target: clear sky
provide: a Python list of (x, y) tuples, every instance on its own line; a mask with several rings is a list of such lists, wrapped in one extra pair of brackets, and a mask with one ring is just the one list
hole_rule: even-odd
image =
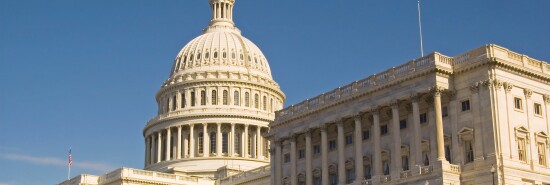
[[(211, 19), (207, 0), (172, 0), (152, 1), (148, 0), (86, 1), (62, 0), (0, 0), (0, 185), (25, 185), (52, 184), (63, 181), (67, 175), (67, 150), (72, 145), (74, 162), (72, 176), (82, 173), (100, 174), (122, 167), (143, 168), (144, 144), (142, 129), (146, 122), (156, 114), (155, 93), (168, 75), (174, 57), (187, 42), (199, 35)], [(400, 64), (420, 56), (416, 0), (380, 1), (365, 0), (347, 1), (265, 0), (237, 0), (234, 15), (236, 24), (246, 36), (260, 47), (268, 59), (275, 79), (287, 96), (287, 106)], [(423, 0), (422, 6), (425, 52), (437, 51), (452, 57), (488, 43), (494, 43), (541, 60), (550, 62), (550, 0), (513, 1), (509, 0)]]

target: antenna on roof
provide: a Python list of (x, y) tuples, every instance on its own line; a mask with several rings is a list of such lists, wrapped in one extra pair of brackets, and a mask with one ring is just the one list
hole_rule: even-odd
[(423, 47), (422, 30), (421, 16), (420, 5), (420, 0), (418, 0), (418, 17), (419, 27), (420, 41), (420, 45), (421, 55), (423, 58), (424, 54)]

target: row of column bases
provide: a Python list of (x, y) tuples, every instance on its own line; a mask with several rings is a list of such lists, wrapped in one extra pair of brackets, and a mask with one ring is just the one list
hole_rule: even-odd
[[(175, 159), (190, 158), (201, 157), (195, 154), (202, 154), (202, 157), (246, 157), (244, 158), (252, 157), (261, 160), (269, 157), (267, 152), (264, 152), (263, 147), (268, 147), (267, 145), (263, 144), (265, 139), (262, 135), (262, 129), (267, 130), (267, 127), (255, 126), (256, 130), (255, 137), (251, 138), (251, 147), (250, 151), (248, 146), (249, 134), (249, 124), (242, 124), (230, 123), (232, 129), (227, 133), (222, 133), (222, 123), (216, 123), (216, 144), (215, 151), (209, 151), (210, 147), (210, 135), (208, 132), (208, 123), (202, 123), (200, 124), (195, 124), (181, 125), (164, 129), (150, 134), (149, 136), (146, 136), (145, 141), (146, 146), (145, 149), (145, 166), (152, 164)], [(202, 136), (202, 153), (195, 152), (197, 142), (195, 142), (194, 129), (195, 125), (202, 125), (203, 129)], [(237, 133), (235, 127), (238, 125), (242, 125), (244, 129), (241, 133), (239, 149), (241, 151), (235, 151), (235, 138)], [(172, 128), (177, 128), (177, 135), (175, 151), (172, 151)], [(223, 137), (227, 137), (226, 143), (227, 151), (222, 151), (223, 147)], [(188, 129), (183, 129), (184, 125), (188, 127)], [(165, 154), (163, 159), (163, 147)], [(226, 136), (222, 136), (222, 134), (227, 134)]]
[[(361, 113), (354, 117), (355, 127), (354, 137), (355, 153), (355, 166), (356, 178), (355, 182), (361, 182), (365, 179), (363, 165), (363, 156), (362, 135)], [(443, 125), (441, 103), (441, 90), (435, 90), (434, 97), (435, 120), (436, 126), (437, 156), (437, 161), (446, 161), (445, 157)], [(401, 143), (399, 121), (399, 110), (396, 102), (391, 104), (392, 114), (392, 139), (394, 143), (392, 151), (392, 160), (391, 164), (393, 169), (400, 169), (401, 161)], [(382, 175), (382, 167), (380, 139), (380, 124), (379, 109), (374, 109), (372, 112), (374, 152), (372, 161), (373, 165), (373, 177), (378, 177)], [(337, 128), (338, 184), (346, 184), (344, 149), (344, 132), (343, 119), (337, 123)], [(328, 141), (326, 125), (322, 125), (320, 128), (321, 142), (321, 179), (322, 185), (329, 185), (329, 179)], [(279, 185), (283, 185), (283, 174), (282, 139), (274, 142), (274, 148), (269, 152), (274, 152), (272, 160), (272, 165), (274, 162), (274, 168), (271, 175), (274, 176), (272, 184)], [(415, 135), (415, 147), (411, 147), (417, 162), (422, 160), (421, 142), (418, 136), (419, 132), (420, 119), (418, 98), (413, 98), (412, 104), (414, 123), (413, 132)], [(305, 158), (306, 162), (305, 171), (305, 181), (306, 185), (313, 185), (312, 153), (311, 130), (305, 131)], [(296, 134), (287, 138), (290, 142), (290, 175), (290, 185), (298, 185), (298, 179), (296, 149)]]

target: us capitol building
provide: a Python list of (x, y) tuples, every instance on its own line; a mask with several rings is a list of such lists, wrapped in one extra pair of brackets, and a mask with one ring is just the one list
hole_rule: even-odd
[(147, 122), (143, 131), (145, 148), (144, 169), (121, 168), (100, 176), (81, 174), (59, 185), (241, 185), (304, 185), (433, 184), (466, 185), (489, 184), (550, 184), (549, 148), (550, 118), (550, 64), (511, 51), (496, 45), (486, 45), (454, 57), (433, 53), (338, 88), (284, 109), (285, 95), (272, 77), (268, 61), (257, 46), (241, 34), (232, 21), (234, 0), (209, 0), (212, 12), (212, 20), (202, 34), (188, 43), (175, 58), (170, 75), (156, 95), (158, 115)]

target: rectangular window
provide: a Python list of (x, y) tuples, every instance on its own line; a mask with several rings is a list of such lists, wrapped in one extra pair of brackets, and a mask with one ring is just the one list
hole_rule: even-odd
[(355, 180), (355, 171), (352, 169), (348, 169), (350, 170), (346, 170), (346, 183), (350, 184), (351, 183)]
[(381, 135), (384, 135), (388, 133), (388, 126), (386, 125), (382, 125), (380, 129)]
[(547, 165), (546, 158), (546, 150), (545, 143), (537, 143), (538, 153), (539, 164), (543, 166), (546, 166)]
[(314, 177), (313, 180), (313, 184), (316, 185), (321, 185), (321, 178), (319, 177)]
[(352, 144), (353, 143), (353, 139), (352, 135), (349, 135), (345, 136), (345, 141), (346, 145)]
[(338, 183), (338, 178), (337, 174), (332, 173), (330, 174), (329, 175), (329, 179), (330, 183), (328, 184), (333, 185), (337, 185)]
[(423, 123), (427, 123), (428, 119), (427, 121), (427, 114), (426, 113), (422, 113), (421, 115), (420, 113), (420, 123), (422, 124)]
[(407, 128), (407, 121), (405, 120), (400, 120), (399, 122), (400, 126), (400, 129), (404, 129)]
[(447, 108), (446, 106), (442, 108), (442, 117), (447, 117), (448, 115), (448, 106)]
[(451, 159), (451, 152), (450, 145), (445, 145), (445, 149), (444, 147), (445, 153), (445, 157), (447, 161), (452, 162)]
[(320, 145), (314, 145), (313, 148), (313, 153), (315, 154), (319, 154), (320, 152)]
[(227, 155), (228, 149), (228, 134), (229, 133), (226, 132), (222, 133), (222, 153), (226, 153)]
[(522, 110), (522, 99), (520, 98), (516, 98), (518, 97), (514, 98), (514, 108), (517, 109)]
[(464, 145), (465, 149), (466, 163), (473, 162), (474, 160), (474, 155), (472, 143), (471, 141), (466, 141), (464, 142), (465, 146)]
[(284, 154), (284, 163), (289, 163), (290, 161), (290, 154), (286, 153), (288, 154)]
[(370, 132), (367, 130), (365, 131), (363, 131), (363, 140), (368, 140), (370, 136)]
[(535, 103), (534, 106), (534, 111), (536, 115), (542, 115), (542, 108), (541, 104), (537, 103)]
[(330, 140), (329, 143), (329, 150), (335, 150), (336, 148), (336, 140)]
[(303, 149), (299, 150), (298, 151), (298, 158), (301, 159), (305, 157), (305, 150)]
[(466, 111), (470, 110), (470, 104), (469, 100), (464, 100), (466, 101), (462, 101), (461, 104), (461, 109), (462, 111)]
[(408, 171), (409, 169), (409, 161), (408, 156), (404, 155), (406, 156), (402, 156), (402, 167), (403, 171)]
[(520, 161), (527, 162), (525, 142), (525, 139), (523, 138), (519, 138), (517, 139), (518, 149), (518, 156)]

